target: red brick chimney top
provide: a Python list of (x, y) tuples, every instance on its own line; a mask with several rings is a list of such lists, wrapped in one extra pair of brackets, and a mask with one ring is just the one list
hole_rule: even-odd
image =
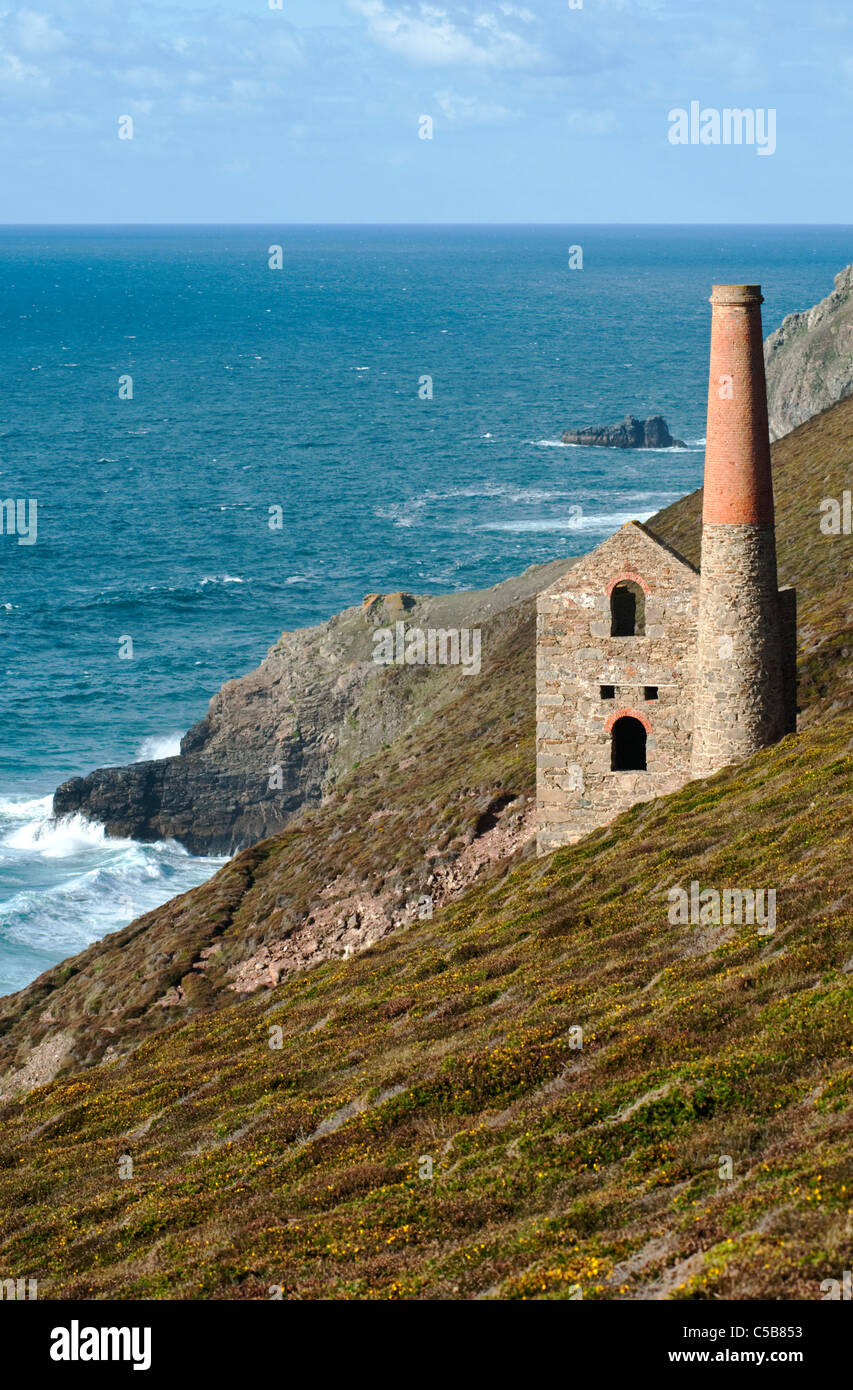
[(760, 304), (764, 302), (759, 285), (713, 285), (709, 303), (713, 305), (743, 305)]
[(712, 318), (704, 490), (703, 524), (773, 524), (774, 513), (760, 305), (763, 301), (759, 285), (714, 285), (711, 298)]

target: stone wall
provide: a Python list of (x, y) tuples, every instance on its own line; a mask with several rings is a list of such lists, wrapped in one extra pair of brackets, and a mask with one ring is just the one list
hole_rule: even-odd
[(790, 715), (786, 702), (780, 598), (777, 587), (775, 535), (772, 525), (730, 524), (704, 525), (703, 534), (693, 770), (696, 777), (709, 775), (723, 766), (741, 760), (781, 738), (788, 730)]
[[(631, 522), (582, 560), (559, 581), (539, 595), (537, 642), (537, 841), (540, 854), (576, 840), (636, 802), (675, 790), (690, 777), (699, 578), (692, 566), (635, 522)], [(611, 734), (614, 718), (629, 712), (647, 726), (647, 771), (611, 772)], [(611, 637), (609, 590), (621, 579), (638, 583), (645, 592), (645, 636)], [(647, 686), (657, 688), (657, 699), (644, 698)], [(602, 687), (613, 686), (613, 698), (602, 698)]]

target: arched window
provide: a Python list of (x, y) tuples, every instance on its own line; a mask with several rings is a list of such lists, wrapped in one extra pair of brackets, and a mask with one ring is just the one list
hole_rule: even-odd
[(646, 729), (639, 719), (626, 715), (616, 720), (612, 727), (611, 736), (611, 770), (621, 771), (647, 770), (646, 754), (646, 744), (647, 736)]
[(610, 595), (611, 617), (611, 636), (642, 636), (645, 632), (645, 594), (641, 586), (633, 581), (627, 580), (618, 582), (613, 588)]

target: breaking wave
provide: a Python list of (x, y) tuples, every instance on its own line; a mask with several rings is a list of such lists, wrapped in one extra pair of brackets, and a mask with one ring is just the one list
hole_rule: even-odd
[(204, 881), (226, 860), (221, 857), (194, 857), (173, 841), (146, 843), (107, 835), (104, 826), (78, 813), (57, 819), (52, 816), (52, 796), (0, 798), (0, 868), (6, 890), (0, 908), (0, 994), (18, 989), (62, 957), (78, 952), (107, 933), (116, 930), (173, 897)]

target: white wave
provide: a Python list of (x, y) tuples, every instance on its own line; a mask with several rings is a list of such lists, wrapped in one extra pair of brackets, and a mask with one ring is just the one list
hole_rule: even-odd
[(630, 520), (645, 521), (654, 514), (653, 510), (638, 514), (634, 512), (591, 515), (575, 518), (555, 518), (486, 523), (477, 529), (515, 533), (536, 532), (567, 532), (600, 531), (609, 532), (617, 529)]
[(104, 826), (78, 814), (56, 819), (51, 815), (53, 796), (31, 797), (20, 795), (0, 797), (0, 859), (5, 867), (0, 926), (0, 993), (23, 987), (43, 969), (207, 879), (225, 861), (225, 857), (196, 857), (172, 840), (144, 843), (107, 835)]
[(211, 584), (242, 584), (246, 582), (243, 578), (226, 574), (218, 576), (204, 576), (200, 582), (201, 586), (205, 586)]
[[(47, 859), (71, 857), (87, 849), (103, 846), (107, 841), (106, 831), (102, 824), (90, 820), (81, 813), (74, 813), (68, 816), (55, 819), (49, 814), (28, 821), (6, 837), (3, 843), (11, 849), (31, 851)], [(134, 841), (119, 839), (110, 839), (110, 845), (125, 847), (132, 845)]]
[(517, 504), (530, 504), (550, 500), (568, 499), (576, 496), (574, 492), (563, 490), (524, 488), (516, 485), (491, 483), (458, 487), (440, 491), (429, 490), (416, 497), (376, 508), (374, 514), (381, 519), (391, 521), (398, 527), (411, 527), (420, 523), (421, 514), (430, 504), (458, 500), (504, 500)]
[(410, 527), (414, 526), (419, 512), (425, 504), (423, 500), (415, 499), (407, 504), (395, 504), (385, 507), (379, 507), (375, 509), (375, 515), (380, 519), (390, 521), (397, 527)]
[(181, 732), (162, 735), (152, 735), (147, 737), (141, 742), (133, 761), (140, 762), (163, 759), (168, 757), (177, 756), (180, 752)]
[(533, 504), (545, 501), (573, 499), (577, 497), (577, 493), (566, 490), (540, 489), (532, 488), (514, 490), (509, 488), (500, 490), (505, 494), (507, 501), (514, 503)]
[(529, 445), (542, 448), (558, 448), (590, 450), (606, 448), (610, 451), (629, 455), (636, 454), (655, 454), (664, 453), (669, 454), (688, 451), (705, 446), (705, 440), (697, 441), (685, 441), (684, 446), (648, 447), (631, 448), (622, 450), (610, 448), (612, 446), (581, 444), (561, 440), (541, 439), (524, 441)]
[(0, 818), (29, 821), (35, 818), (43, 819), (50, 815), (52, 807), (52, 794), (38, 798), (16, 797), (4, 798), (0, 797)]
[(193, 857), (172, 840), (150, 844), (95, 837), (80, 845), (72, 858), (48, 859), (24, 850), (15, 855), (19, 870), (32, 866), (29, 885), (3, 901), (0, 924), (0, 992), (21, 988), (43, 969), (90, 944), (109, 932), (118, 930), (142, 914), (209, 878), (226, 859)]

